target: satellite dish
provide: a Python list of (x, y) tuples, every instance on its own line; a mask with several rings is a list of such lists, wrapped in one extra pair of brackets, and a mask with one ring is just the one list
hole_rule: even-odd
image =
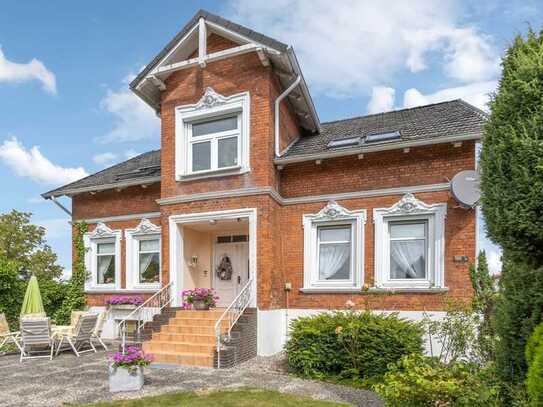
[(451, 191), (454, 198), (463, 206), (469, 208), (473, 208), (478, 202), (481, 196), (480, 187), (480, 176), (478, 172), (474, 170), (464, 170), (454, 176), (451, 182)]

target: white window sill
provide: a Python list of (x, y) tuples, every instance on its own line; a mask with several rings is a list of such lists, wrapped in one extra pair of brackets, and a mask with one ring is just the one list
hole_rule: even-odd
[(367, 292), (374, 293), (445, 293), (450, 290), (446, 287), (370, 287)]
[(84, 292), (90, 294), (133, 294), (150, 293), (154, 293), (158, 291), (161, 287), (153, 288), (138, 289), (136, 288), (132, 289), (112, 288), (100, 288), (96, 287), (94, 288), (85, 288)]
[(362, 287), (306, 287), (300, 288), (299, 292), (306, 293), (362, 293)]
[(239, 167), (231, 167), (226, 169), (222, 169), (210, 171), (182, 174), (178, 174), (176, 177), (176, 181), (180, 182), (197, 180), (202, 179), (235, 175), (239, 175), (244, 174), (250, 172), (250, 168), (238, 166)]

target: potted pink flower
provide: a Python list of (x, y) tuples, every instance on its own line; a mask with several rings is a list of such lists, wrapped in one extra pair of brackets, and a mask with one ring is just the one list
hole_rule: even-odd
[(219, 298), (215, 293), (214, 289), (206, 288), (196, 288), (194, 289), (188, 289), (182, 291), (182, 295), (184, 302), (184, 308), (192, 307), (196, 310), (208, 310), (216, 306), (216, 302)]
[(144, 367), (148, 366), (153, 360), (152, 355), (146, 354), (140, 349), (134, 346), (129, 346), (125, 353), (119, 352), (109, 357), (109, 382), (110, 392), (136, 391), (142, 389), (144, 382)]

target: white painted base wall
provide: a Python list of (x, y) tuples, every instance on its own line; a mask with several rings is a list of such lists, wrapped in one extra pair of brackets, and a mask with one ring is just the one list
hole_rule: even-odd
[[(330, 312), (333, 310), (315, 309), (281, 309), (277, 310), (258, 310), (258, 347), (257, 352), (259, 356), (269, 356), (281, 352), (288, 338), (290, 322), (298, 318), (309, 316), (324, 312)], [(382, 310), (373, 312), (382, 313), (390, 313), (397, 312), (399, 317), (415, 321), (421, 321), (425, 316), (422, 311), (397, 311)], [(441, 346), (437, 338), (433, 338), (431, 345), (429, 339), (425, 337), (425, 351), (428, 355), (432, 346), (435, 355), (440, 350)], [(447, 314), (442, 311), (428, 311), (425, 315), (433, 320), (440, 320)]]

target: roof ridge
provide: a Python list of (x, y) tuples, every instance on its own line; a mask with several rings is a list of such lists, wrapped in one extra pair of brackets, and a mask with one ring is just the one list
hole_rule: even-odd
[(133, 157), (128, 159), (112, 165), (101, 170), (88, 175), (84, 177), (67, 184), (60, 186), (42, 194), (42, 196), (47, 195), (51, 193), (60, 189), (64, 189), (74, 184), (98, 175), (104, 172), (120, 166), (129, 162), (137, 159), (147, 154), (159, 151), (161, 150), (159, 149), (155, 150), (151, 150), (137, 155)]
[[(452, 103), (462, 101), (461, 99), (453, 99), (450, 100), (423, 105), (408, 108), (404, 108), (396, 110), (391, 110), (384, 112), (374, 113), (372, 114), (355, 116), (343, 119), (340, 119), (324, 122), (320, 124), (323, 125), (340, 122), (371, 117), (393, 113), (402, 112), (406, 111), (419, 109), (426, 108), (438, 105)], [(476, 109), (478, 108), (473, 107)]]

